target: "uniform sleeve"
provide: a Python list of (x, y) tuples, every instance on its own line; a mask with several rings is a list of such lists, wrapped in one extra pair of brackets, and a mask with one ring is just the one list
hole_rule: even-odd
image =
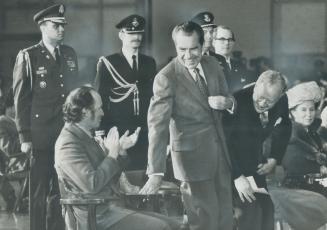
[(81, 191), (89, 193), (98, 193), (119, 173), (121, 173), (121, 169), (117, 160), (109, 157), (105, 157), (103, 161), (99, 165), (97, 168), (94, 168), (90, 162), (88, 154), (83, 146), (80, 142), (74, 141), (68, 141), (56, 147), (56, 160), (55, 164), (57, 171), (62, 172), (72, 180), (76, 186), (78, 186)]
[(159, 73), (155, 78), (154, 83), (153, 90), (154, 94), (151, 99), (149, 108), (148, 113), (148, 128), (149, 130), (148, 135), (149, 139), (148, 160), (148, 164), (147, 173), (148, 175), (156, 173), (165, 173), (166, 169), (166, 152), (168, 143), (169, 135), (169, 125), (172, 113), (173, 101), (173, 91), (174, 93), (172, 82), (166, 76)]
[(32, 87), (31, 82), (32, 84), (32, 76), (30, 76), (29, 66), (30, 60), (28, 57), (27, 52), (22, 51), (21, 50), (17, 56), (16, 61), (13, 72), (13, 82), (14, 102), (16, 114), (15, 118), (20, 140), (21, 143), (26, 142), (31, 142), (31, 132), (30, 128), (31, 116)]
[(103, 106), (102, 106), (104, 113), (100, 126), (97, 130), (108, 130), (110, 126), (109, 121), (110, 123), (109, 114), (110, 100), (109, 100), (111, 89), (111, 85), (109, 76), (109, 72), (107, 70), (105, 65), (102, 60), (99, 59), (99, 60), (97, 64), (97, 69), (96, 76), (94, 81), (93, 86), (97, 91), (101, 97)]

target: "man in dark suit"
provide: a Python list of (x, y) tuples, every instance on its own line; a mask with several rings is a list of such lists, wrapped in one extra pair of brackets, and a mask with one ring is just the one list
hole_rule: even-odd
[(37, 13), (34, 17), (34, 21), (39, 25), (42, 35), (42, 39), (40, 43), (26, 49), (20, 51), (17, 57), (13, 73), (13, 82), (14, 98), (16, 113), (16, 122), (19, 134), (21, 145), (21, 152), (32, 153), (32, 164), (30, 172), (30, 229), (36, 230), (53, 229), (57, 230), (64, 229), (64, 224), (61, 215), (61, 209), (59, 203), (59, 193), (56, 174), (54, 168), (54, 144), (63, 125), (62, 114), (62, 106), (68, 93), (78, 81), (77, 75), (78, 71), (77, 60), (75, 51), (70, 47), (62, 44), (64, 36), (64, 27), (67, 23), (64, 16), (65, 10), (64, 5), (54, 5)]
[(228, 26), (219, 25), (216, 29), (215, 37), (213, 39), (213, 45), (215, 49), (215, 53), (214, 55), (223, 69), (227, 82), (229, 88), (232, 93), (240, 89), (244, 86), (252, 82), (251, 78), (249, 77), (245, 66), (243, 66), (238, 62), (232, 58), (232, 52), (236, 41), (235, 36), (232, 30)]
[[(147, 124), (147, 112), (152, 92), (153, 81), (156, 71), (156, 64), (153, 58), (140, 53), (139, 50), (144, 32), (145, 20), (143, 17), (136, 15), (130, 15), (117, 24), (116, 28), (120, 29), (119, 36), (122, 42), (122, 51), (106, 57), (101, 57), (98, 63), (97, 73), (95, 81), (95, 87), (101, 96), (103, 103), (104, 117), (99, 128), (107, 131), (114, 126), (119, 127), (119, 132), (123, 133), (127, 130), (133, 130), (141, 126), (141, 132), (138, 142), (135, 146), (128, 150), (128, 153), (131, 158), (131, 162), (127, 169), (146, 169), (148, 141), (147, 137), (148, 133)], [(110, 114), (108, 111), (110, 106)]]
[(214, 16), (211, 12), (205, 11), (206, 12), (201, 12), (194, 16), (191, 21), (192, 21), (200, 25), (204, 32), (204, 43), (202, 49), (202, 55), (206, 55), (215, 56), (215, 53), (211, 50), (212, 46), (213, 39), (214, 37), (215, 29), (217, 26), (214, 22)]
[(232, 110), (235, 102), (228, 92), (224, 76), (215, 58), (208, 56), (202, 56), (203, 31), (199, 25), (193, 22), (185, 22), (175, 27), (172, 34), (175, 45), (177, 56), (156, 75), (154, 83), (154, 95), (151, 100), (148, 115), (149, 136), (148, 167), (147, 172), (149, 179), (140, 192), (144, 194), (155, 193), (159, 187), (166, 169), (165, 163), (168, 140), (170, 135), (171, 154), (175, 178), (181, 181), (180, 189), (185, 206), (189, 224), (191, 230), (200, 229), (212, 230), (221, 229), (228, 230), (232, 229), (231, 167), (221, 121), (222, 111), (227, 110)]
[[(234, 94), (238, 106), (235, 113), (224, 117), (224, 122), (228, 147), (231, 156), (232, 162), (234, 184), (239, 196), (236, 200), (236, 205), (242, 209), (242, 215), (239, 221), (239, 229), (254, 230), (264, 230), (274, 229), (273, 210), (273, 206), (269, 194), (254, 193), (253, 189), (250, 185), (248, 177), (252, 176), (259, 188), (266, 188), (265, 175), (271, 172), (277, 163), (280, 163), (288, 143), (291, 131), (291, 124), (288, 113), (288, 100), (285, 94), (286, 86), (285, 78), (278, 72), (269, 70), (263, 73), (254, 85), (245, 88)], [(263, 143), (271, 135), (271, 141), (270, 154), (266, 160), (262, 153)]]
[[(112, 201), (107, 204), (97, 206), (96, 219), (97, 229), (106, 230), (119, 230), (123, 229), (144, 230), (178, 230), (179, 224), (165, 216), (149, 212), (145, 213), (141, 213), (126, 209), (121, 204), (121, 195), (116, 184), (128, 157), (126, 154), (126, 150), (134, 145), (138, 138), (139, 128), (129, 136), (127, 131), (121, 138), (116, 127), (111, 128), (106, 138), (95, 140), (92, 135), (92, 130), (98, 127), (103, 116), (102, 103), (100, 95), (92, 88), (85, 86), (72, 91), (69, 95), (64, 105), (64, 118), (66, 122), (57, 140), (55, 148), (55, 166), (58, 174), (59, 180), (65, 187), (61, 192), (63, 196), (74, 197), (84, 196), (89, 198), (116, 197), (118, 201)], [(87, 229), (87, 213), (84, 209), (77, 207), (73, 207), (77, 223), (77, 228), (81, 230)]]

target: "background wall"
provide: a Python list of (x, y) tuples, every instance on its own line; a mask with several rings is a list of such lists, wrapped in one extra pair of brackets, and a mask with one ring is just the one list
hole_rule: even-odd
[(196, 0), (165, 0), (163, 1), (157, 0), (153, 2), (153, 53), (160, 63), (166, 62), (168, 56), (175, 55), (173, 44), (171, 38), (171, 32), (174, 26), (179, 23), (190, 19), (199, 12), (208, 10), (214, 14), (216, 24), (226, 24), (234, 30), (237, 39), (235, 49), (242, 50), (245, 56), (250, 58), (261, 55), (270, 56), (271, 52), (270, 48), (271, 46), (271, 0), (248, 0), (244, 1), (240, 0), (204, 0), (200, 1)]
[[(170, 56), (176, 56), (171, 36), (171, 31), (176, 24), (190, 19), (199, 12), (209, 10), (214, 14), (216, 24), (224, 24), (232, 28), (236, 35), (236, 43), (235, 50), (241, 50), (247, 59), (259, 56), (266, 56), (275, 60), (275, 68), (282, 70), (288, 68), (287, 73), (291, 72), (292, 78), (297, 78), (300, 72), (305, 72), (312, 67), (313, 62), (317, 57), (326, 61), (326, 10), (327, 0), (192, 0), (0, 0), (0, 71), (6, 79), (11, 80), (12, 70), (17, 53), (21, 49), (37, 43), (40, 39), (38, 27), (32, 20), (33, 15), (41, 9), (55, 3), (64, 3), (68, 7), (66, 16), (69, 23), (66, 28), (65, 42), (74, 48), (78, 55), (81, 74), (87, 82), (93, 81), (97, 60), (100, 56), (118, 52), (121, 45), (117, 35), (118, 31), (115, 27), (116, 23), (129, 14), (136, 13), (146, 17), (148, 26), (142, 51), (153, 56), (157, 61), (159, 68), (166, 64)], [(319, 47), (313, 53), (309, 49), (302, 49), (308, 43), (312, 47)], [(312, 44), (319, 40), (319, 46)], [(299, 46), (299, 51), (293, 48)]]

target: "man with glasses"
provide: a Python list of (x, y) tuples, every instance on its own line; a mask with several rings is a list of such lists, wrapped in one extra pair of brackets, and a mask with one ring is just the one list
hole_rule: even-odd
[(36, 14), (33, 19), (39, 26), (42, 36), (40, 43), (26, 49), (20, 51), (17, 57), (13, 73), (13, 83), (14, 99), (16, 114), (16, 123), (19, 135), (21, 146), (21, 151), (31, 156), (30, 183), (30, 230), (41, 230), (50, 229), (57, 230), (64, 229), (64, 223), (61, 213), (61, 208), (59, 202), (59, 191), (57, 177), (54, 167), (54, 145), (57, 138), (63, 125), (62, 112), (62, 106), (69, 91), (74, 88), (79, 81), (77, 77), (78, 73), (78, 68), (76, 54), (73, 48), (62, 44), (64, 38), (65, 26), (67, 23), (64, 16), (65, 10), (64, 5), (55, 5), (40, 11)]
[[(235, 205), (243, 211), (238, 223), (240, 230), (274, 230), (273, 205), (269, 195), (260, 193), (253, 188), (250, 184), (251, 179), (253, 178), (258, 187), (267, 189), (265, 176), (272, 171), (277, 163), (280, 163), (285, 151), (291, 132), (291, 123), (288, 114), (288, 100), (285, 94), (286, 86), (285, 77), (278, 72), (270, 70), (261, 74), (255, 85), (250, 86), (239, 91), (234, 94), (238, 106), (234, 114), (226, 115), (224, 121), (228, 149), (231, 156), (234, 183), (236, 191), (235, 198)], [(270, 154), (267, 159), (263, 155), (263, 142), (271, 135), (271, 141)]]
[(215, 56), (218, 60), (220, 64), (223, 69), (229, 88), (232, 93), (240, 89), (244, 86), (250, 83), (248, 79), (247, 74), (246, 67), (241, 65), (241, 64), (232, 58), (232, 53), (235, 43), (235, 36), (232, 30), (228, 27), (223, 25), (219, 25), (216, 29), (215, 36), (213, 40), (213, 44), (215, 51), (216, 55)]
[(147, 159), (148, 138), (147, 119), (147, 112), (152, 92), (153, 79), (156, 73), (156, 65), (155, 60), (151, 57), (140, 53), (140, 49), (145, 27), (145, 19), (138, 15), (130, 15), (119, 22), (116, 26), (119, 30), (119, 37), (122, 42), (122, 47), (121, 52), (110, 55), (106, 57), (101, 57), (98, 62), (96, 79), (95, 80), (95, 87), (101, 96), (103, 103), (104, 116), (100, 126), (101, 130), (109, 131), (111, 127), (115, 126), (119, 127), (119, 133), (123, 133), (127, 130), (134, 130), (138, 127), (141, 127), (139, 139), (135, 146), (131, 148), (127, 151), (131, 161), (127, 169), (130, 170), (146, 169)]
[(215, 29), (217, 26), (214, 22), (214, 17), (212, 13), (207, 11), (203, 12), (201, 12), (194, 16), (191, 21), (192, 21), (200, 25), (204, 32), (204, 43), (202, 49), (202, 55), (208, 55), (215, 56), (215, 54), (211, 49), (214, 36)]

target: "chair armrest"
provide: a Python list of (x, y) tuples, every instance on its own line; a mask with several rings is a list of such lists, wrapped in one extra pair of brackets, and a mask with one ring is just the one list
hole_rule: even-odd
[(62, 198), (60, 199), (60, 203), (64, 205), (89, 205), (93, 204), (97, 205), (98, 204), (102, 204), (110, 202), (110, 201), (119, 200), (119, 198), (111, 197), (107, 198)]

